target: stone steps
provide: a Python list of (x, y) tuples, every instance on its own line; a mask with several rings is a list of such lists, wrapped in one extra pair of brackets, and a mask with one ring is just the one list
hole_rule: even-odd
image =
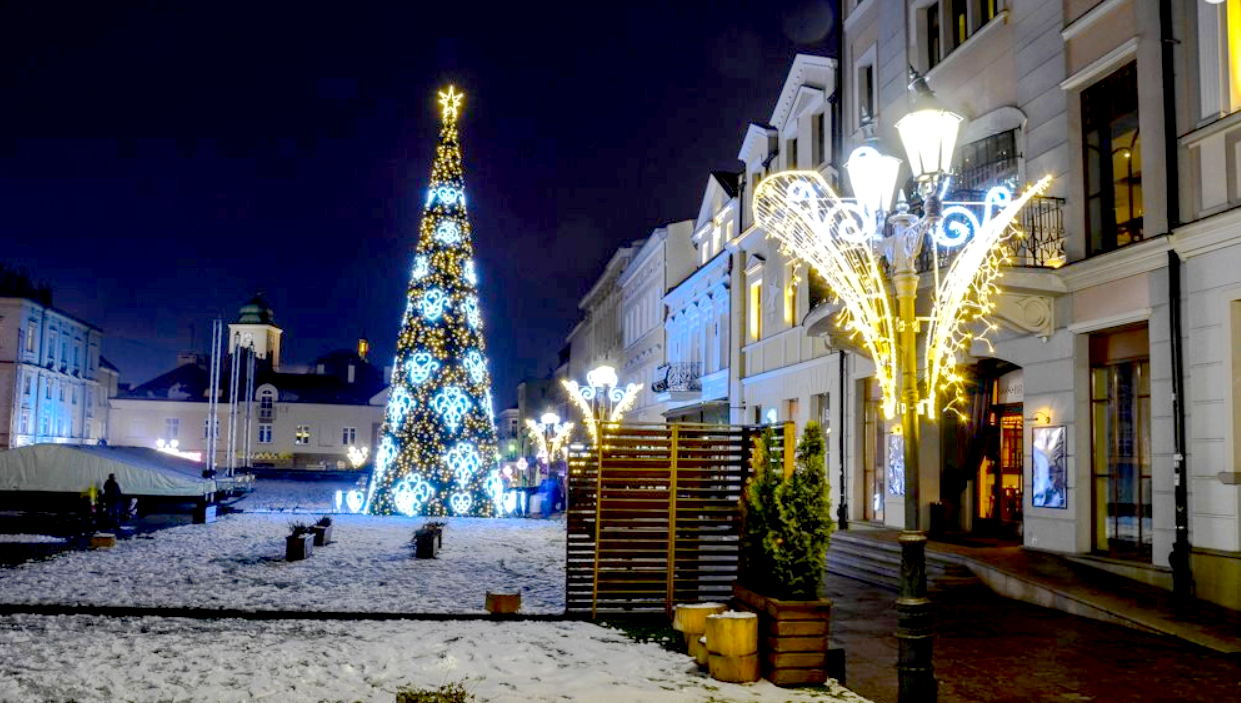
[[(844, 532), (833, 533), (827, 556), (827, 571), (832, 574), (858, 580), (895, 591), (899, 588), (901, 555), (898, 543), (869, 539)], [(928, 551), (926, 561), (928, 589), (931, 594), (943, 594), (948, 591), (977, 586), (983, 582), (967, 567)]]

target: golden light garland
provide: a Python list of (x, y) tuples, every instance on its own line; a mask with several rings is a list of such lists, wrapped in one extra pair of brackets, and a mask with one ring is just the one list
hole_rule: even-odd
[(556, 456), (563, 451), (574, 427), (574, 423), (559, 423), (549, 443), (544, 423), (542, 423), (528, 417), (525, 422), (528, 435), (538, 448), (540, 456), (546, 456), (549, 462), (554, 461)]
[[(871, 357), (883, 398), (882, 412), (887, 420), (895, 417), (899, 406), (897, 340), (901, 322), (895, 314), (895, 300), (881, 248), (895, 246), (895, 236), (884, 240), (880, 246), (874, 240), (875, 225), (867, 219), (869, 215), (851, 201), (840, 198), (817, 171), (793, 171), (773, 175), (762, 181), (754, 193), (754, 211), (760, 227), (779, 242), (782, 253), (812, 265), (825, 279), (842, 306), (837, 318), (838, 328), (847, 332)], [(926, 370), (919, 411), (934, 419), (938, 397), (949, 398), (941, 410), (958, 412), (964, 400), (963, 379), (957, 369), (960, 356), (967, 354), (973, 341), (987, 342), (986, 335), (997, 328), (986, 318), (994, 309), (1001, 269), (1009, 258), (1004, 243), (1022, 235), (1012, 223), (1021, 208), (1051, 183), (1048, 175), (1016, 199), (1006, 200), (1003, 193), (993, 194), (982, 205), (983, 218), (979, 223), (963, 204), (945, 203), (945, 221), (937, 225), (959, 234), (966, 226), (973, 235), (963, 241), (946, 271), (938, 269), (938, 256), (934, 256), (932, 309), (930, 315), (915, 322), (926, 325), (923, 348)], [(923, 221), (920, 236), (926, 236), (929, 223)]]

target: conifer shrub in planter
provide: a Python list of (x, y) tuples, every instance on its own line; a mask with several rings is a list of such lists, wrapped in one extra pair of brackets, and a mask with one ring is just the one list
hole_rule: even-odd
[(435, 688), (418, 688), (411, 686), (404, 686), (397, 689), (396, 694), (396, 703), (474, 703), (477, 699), (465, 686), (462, 682), (450, 682)]
[(760, 650), (765, 677), (779, 685), (821, 683), (826, 680), (829, 622), (831, 602), (818, 595), (824, 572), (831, 527), (829, 489), (824, 458), (824, 442), (819, 423), (809, 422), (798, 445), (793, 474), (786, 479), (780, 464), (769, 451), (775, 436), (769, 428), (757, 442), (752, 459), (753, 476), (746, 486), (743, 501), (743, 530), (739, 578), (733, 588), (735, 607), (760, 614)]
[(286, 561), (294, 561), (306, 559), (312, 554), (314, 534), (310, 526), (303, 523), (290, 523), (290, 533), (286, 539)]
[(437, 549), (442, 548), (442, 534), (445, 523), (432, 521), (425, 523), (415, 531), (411, 543), (415, 550), (415, 557), (421, 559), (435, 558)]
[(332, 542), (332, 517), (324, 515), (313, 525), (309, 527), (313, 531), (314, 539), (314, 546), (324, 546)]

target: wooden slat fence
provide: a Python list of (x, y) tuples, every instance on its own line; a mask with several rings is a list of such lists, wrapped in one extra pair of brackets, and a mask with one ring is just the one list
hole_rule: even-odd
[[(744, 426), (677, 424), (673, 425), (626, 425), (605, 427), (599, 445), (573, 454), (570, 459), (567, 559), (566, 611), (575, 614), (667, 612), (674, 603), (727, 599), (737, 575), (741, 523), (740, 500), (749, 469), (753, 439), (760, 429)], [(776, 428), (782, 443), (783, 428)]]

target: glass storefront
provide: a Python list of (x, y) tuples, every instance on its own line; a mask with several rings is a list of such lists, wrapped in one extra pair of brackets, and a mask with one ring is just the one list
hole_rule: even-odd
[(1152, 544), (1152, 505), (1150, 427), (1150, 360), (1138, 354), (1148, 354), (1147, 329), (1143, 328), (1107, 335), (1097, 335), (1092, 339), (1091, 410), (1094, 537), (1093, 544), (1095, 551), (1111, 555), (1150, 560)]

